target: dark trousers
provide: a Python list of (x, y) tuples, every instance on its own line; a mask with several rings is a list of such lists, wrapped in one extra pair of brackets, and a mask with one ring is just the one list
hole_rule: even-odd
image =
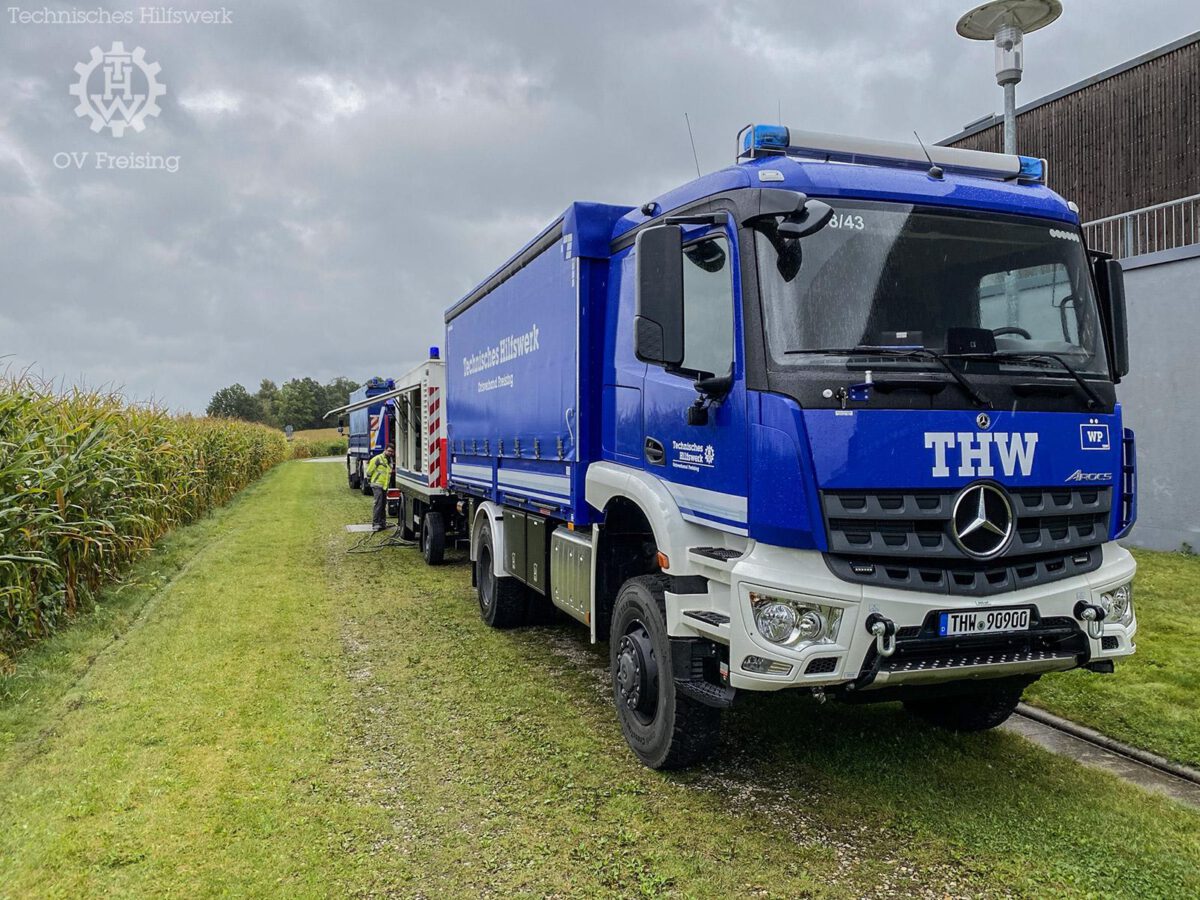
[(386, 527), (386, 489), (377, 485), (372, 485), (372, 490), (374, 501), (372, 523), (376, 529), (381, 529)]

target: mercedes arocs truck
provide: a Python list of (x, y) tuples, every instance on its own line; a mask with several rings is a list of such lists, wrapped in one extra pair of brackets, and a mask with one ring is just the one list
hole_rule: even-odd
[(956, 730), (989, 729), (1012, 713), (1025, 687), (1045, 673), (1083, 667), (1102, 673), (1134, 651), (1133, 558), (1119, 543), (1136, 516), (1134, 438), (1123, 423), (1114, 388), (1129, 367), (1120, 264), (1086, 247), (1075, 207), (1046, 187), (1046, 162), (1033, 158), (841, 137), (754, 125), (739, 135), (737, 162), (637, 207), (576, 203), (445, 314), (446, 432), (455, 531), (467, 537), (482, 618), (491, 627), (515, 627), (550, 603), (609, 643), (613, 697), (624, 738), (644, 764), (661, 769), (687, 765), (713, 752), (722, 710), (742, 691), (802, 690), (848, 701), (898, 700), (919, 717)]

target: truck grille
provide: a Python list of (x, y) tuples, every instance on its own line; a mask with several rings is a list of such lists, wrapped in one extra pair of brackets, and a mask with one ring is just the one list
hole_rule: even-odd
[(949, 533), (956, 491), (880, 492), (847, 491), (823, 492), (822, 501), (830, 552), (826, 559), (834, 573), (848, 581), (929, 592), (981, 596), (1019, 589), (1095, 570), (1101, 562), (1098, 546), (1107, 536), (1111, 507), (1111, 488), (1020, 489), (1009, 493), (1015, 519), (1015, 534), (1006, 552), (998, 558), (981, 562), (971, 558), (958, 547)]

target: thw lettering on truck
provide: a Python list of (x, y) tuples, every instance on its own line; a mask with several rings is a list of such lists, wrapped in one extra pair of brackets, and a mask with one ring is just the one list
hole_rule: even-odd
[(952, 473), (949, 464), (953, 451), (957, 451), (958, 461), (956, 472), (959, 477), (992, 477), (997, 473), (992, 459), (998, 460), (1000, 469), (1005, 476), (1014, 476), (1019, 468), (1021, 476), (1029, 476), (1032, 469), (1038, 438), (1037, 433), (971, 432), (927, 432), (924, 436), (924, 448), (933, 450), (932, 477), (950, 477)]

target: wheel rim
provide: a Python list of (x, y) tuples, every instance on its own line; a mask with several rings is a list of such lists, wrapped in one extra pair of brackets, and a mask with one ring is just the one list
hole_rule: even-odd
[(492, 570), (490, 554), (486, 549), (481, 549), (479, 561), (480, 572), (478, 577), (480, 588), (480, 605), (485, 612), (490, 609), (492, 602), (492, 592), (494, 576)]
[(636, 620), (630, 623), (618, 644), (614, 677), (618, 703), (644, 724), (648, 724), (653, 720), (658, 704), (658, 667), (649, 633), (640, 621)]

